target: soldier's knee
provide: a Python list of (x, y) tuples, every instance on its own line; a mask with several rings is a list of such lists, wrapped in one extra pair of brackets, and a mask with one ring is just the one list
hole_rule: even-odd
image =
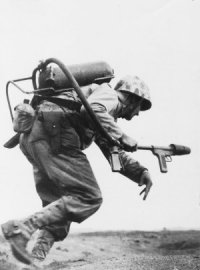
[(99, 207), (97, 208), (100, 208), (103, 202), (103, 200), (102, 196), (98, 198), (98, 203)]
[(71, 221), (80, 223), (82, 222), (90, 216), (94, 214), (100, 207), (103, 201), (101, 196), (81, 197), (83, 196), (72, 196), (68, 195), (62, 197), (66, 212), (66, 218)]
[(101, 206), (103, 202), (103, 198), (100, 196), (96, 198), (95, 197), (94, 201), (91, 201), (91, 202), (92, 208), (91, 206), (92, 210), (92, 214), (96, 212)]

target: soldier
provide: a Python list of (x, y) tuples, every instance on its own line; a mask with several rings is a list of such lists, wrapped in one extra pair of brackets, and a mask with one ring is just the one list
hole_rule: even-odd
[[(45, 100), (40, 103), (37, 114), (31, 132), (21, 136), (20, 141), (20, 148), (32, 164), (34, 169), (34, 176), (38, 193), (43, 203), (44, 208), (40, 211), (23, 220), (17, 221), (9, 221), (2, 225), (3, 234), (10, 242), (13, 253), (17, 259), (28, 264), (32, 262), (31, 257), (26, 250), (26, 246), (32, 234), (38, 229), (40, 229), (40, 234), (32, 253), (32, 257), (39, 259), (44, 259), (54, 242), (64, 239), (68, 233), (71, 222), (82, 222), (98, 210), (102, 202), (101, 192), (88, 161), (81, 149), (84, 149), (95, 139), (101, 149), (108, 160), (110, 147), (102, 138), (96, 135), (95, 128), (86, 111), (82, 107), (81, 112), (78, 116), (79, 121), (74, 121), (74, 115), (77, 120), (77, 115), (72, 108), (67, 109)], [(126, 151), (134, 151), (137, 147), (137, 142), (124, 133), (115, 122), (117, 118), (124, 118), (130, 121), (133, 116), (138, 114), (140, 110), (147, 110), (151, 107), (151, 103), (147, 86), (137, 77), (128, 76), (117, 84), (114, 91), (108, 84), (103, 84), (98, 87), (89, 87), (86, 94), (88, 101), (105, 129), (112, 137), (119, 140)], [(124, 168), (123, 174), (140, 185), (146, 186), (142, 192), (146, 198), (150, 190), (152, 183), (148, 170), (130, 157), (122, 150), (120, 155)], [(62, 119), (62, 121), (56, 121), (57, 118)]]

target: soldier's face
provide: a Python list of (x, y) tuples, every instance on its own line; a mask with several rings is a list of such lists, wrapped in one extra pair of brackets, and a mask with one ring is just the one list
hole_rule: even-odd
[(129, 96), (126, 101), (126, 105), (125, 103), (123, 109), (122, 113), (121, 118), (123, 118), (127, 120), (131, 120), (134, 116), (140, 115), (139, 114), (141, 107), (142, 99), (138, 99), (138, 98), (132, 95), (129, 95)]
[(139, 115), (140, 109), (140, 104), (136, 106), (131, 105), (126, 107), (124, 111), (123, 110), (123, 114), (122, 118), (125, 118), (126, 120), (130, 120), (135, 116)]

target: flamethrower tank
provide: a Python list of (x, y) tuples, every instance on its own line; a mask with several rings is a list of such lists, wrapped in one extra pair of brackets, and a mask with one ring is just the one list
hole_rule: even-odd
[[(95, 62), (91, 63), (88, 63), (68, 66), (69, 71), (70, 71), (78, 83), (80, 87), (85, 86), (94, 83), (100, 84), (106, 82), (110, 82), (113, 77), (114, 79), (114, 71), (110, 66), (110, 65), (105, 62)], [(38, 79), (39, 88), (43, 88), (52, 87), (56, 90), (63, 89), (67, 89), (72, 87), (70, 81), (63, 72), (58, 66), (54, 66), (51, 64), (52, 65), (47, 65), (45, 68), (40, 71)]]

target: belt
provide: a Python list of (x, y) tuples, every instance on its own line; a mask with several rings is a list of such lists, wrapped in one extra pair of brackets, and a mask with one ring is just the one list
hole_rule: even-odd
[(65, 108), (67, 108), (71, 110), (80, 111), (81, 105), (83, 105), (79, 102), (73, 100), (67, 99), (63, 99), (52, 97), (54, 98), (50, 97), (46, 97), (42, 100), (46, 100), (56, 104), (56, 105), (61, 106)]

